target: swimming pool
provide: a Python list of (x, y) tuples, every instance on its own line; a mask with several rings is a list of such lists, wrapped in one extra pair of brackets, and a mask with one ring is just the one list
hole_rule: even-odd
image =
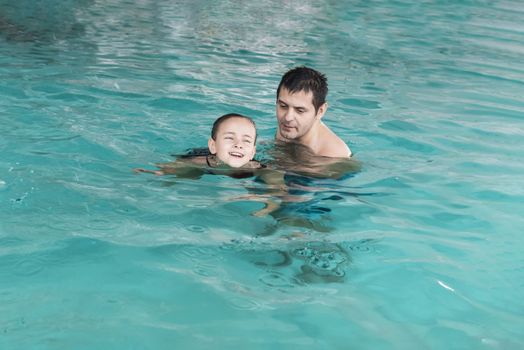
[[(524, 347), (524, 266), (522, 229), (524, 225), (524, 125), (523, 4), (509, 1), (427, 2), (389, 1), (242, 1), (186, 1), (0, 0), (0, 349), (166, 349), (171, 348), (330, 349), (516, 349)], [(341, 180), (313, 179), (304, 195), (310, 200), (290, 206), (282, 216), (253, 217), (261, 203), (233, 200), (257, 184), (252, 180), (209, 175), (196, 180), (132, 174), (131, 168), (171, 160), (171, 154), (205, 145), (213, 119), (231, 111), (254, 117), (259, 127), (262, 157), (273, 147), (275, 89), (284, 71), (301, 63), (311, 66), (327, 74), (330, 87), (327, 122), (350, 146), (362, 164), (361, 171)]]

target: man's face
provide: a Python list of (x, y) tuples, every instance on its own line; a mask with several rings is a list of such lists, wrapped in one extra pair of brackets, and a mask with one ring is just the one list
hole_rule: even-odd
[(254, 157), (256, 150), (255, 142), (256, 138), (256, 130), (254, 126), (250, 121), (243, 118), (239, 118), (233, 117), (221, 123), (214, 141), (211, 137), (208, 142), (208, 146), (211, 153), (216, 155), (221, 161), (232, 167), (240, 167), (248, 163)]
[(276, 112), (279, 125), (277, 137), (284, 140), (294, 140), (298, 141), (310, 132), (310, 131), (318, 122), (323, 115), (325, 111), (326, 104), (324, 103), (316, 113), (313, 103), (313, 96), (312, 92), (307, 92), (301, 91), (294, 93), (290, 93), (286, 88), (282, 87), (277, 100)]

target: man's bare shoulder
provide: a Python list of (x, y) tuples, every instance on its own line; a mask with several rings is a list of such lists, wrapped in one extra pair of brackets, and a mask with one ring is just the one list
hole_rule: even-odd
[(345, 142), (330, 129), (324, 124), (320, 124), (322, 125), (321, 134), (321, 138), (322, 142), (317, 155), (326, 157), (341, 158), (350, 158), (352, 154), (350, 149)]

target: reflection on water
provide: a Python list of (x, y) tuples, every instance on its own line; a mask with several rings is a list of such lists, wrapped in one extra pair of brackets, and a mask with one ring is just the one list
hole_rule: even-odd
[[(274, 243), (267, 246), (262, 242), (254, 240), (247, 242), (235, 240), (228, 244), (224, 245), (224, 249), (235, 252), (237, 257), (246, 260), (267, 272), (286, 278), (290, 285), (296, 285), (314, 283), (344, 282), (346, 278), (346, 272), (351, 262), (350, 248), (367, 245), (369, 242), (343, 243), (334, 243), (323, 240), (308, 240), (303, 237), (296, 240), (282, 241), (278, 244), (279, 248), (275, 248)], [(264, 283), (267, 283), (268, 276), (264, 275)], [(272, 285), (273, 281), (268, 283)]]
[(292, 251), (294, 257), (304, 262), (301, 268), (301, 272), (297, 277), (301, 280), (308, 283), (317, 282), (337, 282), (342, 281), (345, 275), (345, 266), (350, 263), (351, 258), (347, 251), (342, 246), (338, 244), (326, 242), (309, 242), (303, 247), (297, 248)]
[(79, 12), (85, 9), (94, 3), (94, 0), (56, 0), (40, 1), (22, 0), (16, 1), (0, 0), (0, 38), (3, 37), (8, 41), (18, 42), (39, 42), (43, 43), (52, 41), (77, 38), (85, 33), (85, 26), (78, 16)]

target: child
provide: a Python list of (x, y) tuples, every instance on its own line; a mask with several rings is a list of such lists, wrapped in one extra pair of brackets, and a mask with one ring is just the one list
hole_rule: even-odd
[(157, 164), (160, 170), (149, 170), (141, 168), (133, 169), (137, 173), (151, 173), (158, 176), (174, 174), (181, 177), (198, 178), (204, 174), (215, 174), (226, 175), (236, 178), (240, 178), (256, 176), (266, 184), (265, 194), (251, 194), (233, 198), (233, 200), (250, 200), (259, 201), (265, 204), (264, 208), (252, 214), (256, 216), (263, 216), (275, 210), (280, 206), (270, 198), (279, 197), (287, 193), (287, 189), (284, 183), (284, 172), (268, 168), (253, 159), (256, 152), (256, 141), (257, 137), (255, 123), (251, 118), (238, 114), (227, 114), (218, 118), (213, 125), (206, 152), (194, 153), (180, 156), (173, 162)]
[(141, 172), (152, 173), (159, 176), (170, 174), (175, 174), (183, 176), (200, 175), (204, 173), (222, 174), (237, 177), (254, 176), (254, 170), (264, 168), (259, 162), (253, 159), (256, 152), (256, 140), (257, 136), (255, 123), (251, 118), (238, 114), (231, 113), (221, 116), (214, 122), (208, 144), (208, 152), (201, 154), (180, 156), (175, 162), (158, 164), (159, 170), (154, 171), (141, 168), (133, 169), (137, 173)]

